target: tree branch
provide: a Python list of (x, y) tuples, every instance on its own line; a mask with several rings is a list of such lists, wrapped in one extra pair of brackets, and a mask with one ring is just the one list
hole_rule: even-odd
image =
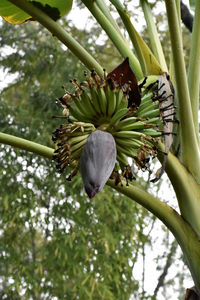
[(193, 24), (193, 16), (187, 6), (181, 1), (181, 17), (182, 21), (186, 27), (186, 29), (187, 27), (189, 31), (192, 32)]
[(154, 296), (156, 300), (156, 297), (159, 290), (164, 284), (165, 278), (167, 275), (168, 271), (170, 267), (173, 262), (173, 257), (175, 253), (177, 248), (177, 243), (175, 239), (171, 245), (171, 247), (167, 257), (166, 263), (162, 273), (159, 277), (157, 285), (154, 291)]

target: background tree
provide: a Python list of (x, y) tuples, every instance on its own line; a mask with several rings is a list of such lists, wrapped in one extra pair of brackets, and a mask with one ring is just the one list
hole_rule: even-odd
[[(21, 182), (21, 188), (23, 188), (23, 195), (21, 189), (21, 194), (17, 195), (19, 190), (19, 186), (16, 187), (16, 193), (12, 196), (14, 200), (12, 206), (10, 203), (6, 188), (5, 196), (8, 197), (3, 198), (4, 208), (3, 213), (9, 209), (10, 222), (8, 224), (10, 225), (8, 231), (5, 230), (4, 237), (8, 239), (6, 243), (12, 249), (10, 246), (12, 240), (16, 252), (17, 241), (21, 247), (21, 244), (19, 238), (15, 233), (21, 231), (15, 229), (20, 229), (12, 225), (17, 225), (15, 222), (17, 207), (19, 211), (19, 223), (22, 221), (21, 225), (26, 224), (21, 229), (25, 236), (29, 233), (30, 235), (30, 239), (25, 246), (24, 239), (23, 237), (24, 250), (27, 255), (23, 255), (23, 257), (27, 257), (27, 264), (29, 267), (29, 276), (26, 268), (26, 281), (23, 276), (16, 273), (16, 269), (13, 270), (10, 264), (9, 254), (5, 251), (4, 255), (5, 257), (3, 262), (7, 261), (9, 264), (7, 268), (8, 274), (16, 274), (15, 282), (13, 283), (13, 294), (16, 295), (16, 291), (18, 288), (19, 294), (22, 293), (22, 288), (26, 289), (26, 296), (29, 294), (36, 298), (40, 296), (44, 298), (45, 296), (45, 288), (47, 291), (46, 297), (48, 298), (51, 289), (52, 294), (59, 298), (64, 296), (69, 297), (67, 293), (70, 289), (75, 297), (80, 291), (80, 297), (82, 297), (88, 292), (91, 297), (103, 297), (112, 299), (113, 295), (116, 297), (121, 297), (122, 290), (124, 299), (134, 293), (136, 289), (135, 282), (132, 289), (127, 291), (127, 297), (124, 292), (126, 288), (123, 284), (123, 274), (131, 276), (131, 272), (126, 269), (131, 270), (127, 258), (125, 249), (123, 247), (123, 253), (119, 260), (123, 261), (122, 257), (126, 257), (126, 265), (124, 265), (125, 269), (124, 274), (121, 270), (122, 266), (117, 263), (117, 260), (110, 264), (114, 266), (114, 270), (118, 265), (119, 269), (116, 272), (116, 279), (114, 282), (117, 286), (113, 286), (114, 272), (112, 277), (107, 281), (104, 275), (109, 274), (108, 269), (113, 272), (113, 267), (109, 268), (109, 264), (105, 266), (108, 270), (104, 270), (102, 275), (96, 275), (90, 278), (91, 270), (93, 263), (97, 259), (94, 255), (96, 254), (94, 250), (101, 253), (98, 246), (93, 248), (92, 254), (88, 255), (89, 249), (86, 255), (82, 259), (79, 266), (78, 261), (74, 260), (67, 272), (69, 271), (69, 274), (65, 274), (65, 263), (63, 267), (63, 273), (59, 270), (55, 277), (55, 281), (52, 285), (50, 278), (43, 279), (44, 274), (50, 275), (51, 269), (55, 269), (55, 264), (59, 259), (64, 263), (68, 257), (72, 258), (70, 253), (65, 256), (65, 251), (59, 255), (59, 251), (64, 243), (65, 237), (68, 245), (76, 243), (76, 235), (72, 234), (76, 231), (73, 226), (74, 217), (77, 224), (82, 220), (87, 220), (86, 225), (88, 227), (88, 217), (94, 218), (93, 221), (89, 221), (93, 228), (96, 221), (96, 207), (94, 211), (91, 210), (92, 204), (86, 198), (84, 201), (86, 206), (85, 209), (79, 209), (79, 205), (82, 203), (84, 196), (79, 196), (81, 190), (80, 179), (75, 180), (72, 184), (72, 187), (77, 189), (78, 197), (73, 189), (68, 190), (66, 186), (62, 182), (62, 178), (57, 175), (55, 179), (54, 168), (52, 170), (52, 176), (50, 180), (51, 171), (49, 165), (49, 161), (47, 162), (41, 158), (36, 158), (31, 155), (28, 163), (27, 158), (27, 154), (23, 157), (20, 150), (20, 153), (16, 150), (18, 157), (16, 165), (22, 164), (22, 170), (18, 175), (18, 181)], [(57, 126), (55, 121), (48, 122), (50, 118), (58, 109), (55, 104), (47, 99), (54, 98), (60, 93), (59, 91), (63, 76), (64, 72), (64, 69), (60, 67), (63, 65), (63, 60), (57, 58), (63, 55), (66, 61), (66, 56), (63, 52), (61, 47), (50, 41), (46, 49), (49, 49), (51, 53), (46, 55), (45, 59), (39, 59), (38, 50), (35, 50), (37, 54), (32, 56), (30, 52), (34, 52), (35, 43), (33, 43), (33, 39), (28, 40), (26, 34), (23, 42), (26, 40), (30, 50), (28, 54), (29, 59), (25, 61), (30, 62), (30, 65), (26, 64), (23, 69), (23, 52), (16, 53), (12, 54), (9, 59), (1, 61), (7, 66), (14, 67), (13, 61), (17, 62), (21, 70), (20, 82), (17, 83), (18, 88), (17, 90), (17, 95), (15, 86), (5, 92), (3, 102), (2, 100), (3, 111), (5, 118), (2, 125), (5, 126), (5, 121), (10, 124), (9, 129), (4, 127), (9, 134), (18, 135), (20, 131), (24, 137), (31, 140), (51, 146), (52, 145), (49, 136), (50, 131)], [(64, 191), (65, 195), (71, 195), (73, 199), (69, 205), (74, 208), (73, 219), (71, 215), (67, 215), (69, 230), (68, 236), (65, 228), (62, 229), (61, 223), (56, 217), (57, 209), (60, 217), (60, 212), (64, 213), (64, 217), (66, 221), (66, 212), (70, 212), (62, 202), (63, 193)], [(103, 246), (106, 250), (109, 258), (108, 263), (110, 263), (110, 257), (115, 257), (114, 253), (117, 251), (114, 241), (106, 245), (105, 238), (104, 236), (103, 242)], [(14, 150), (10, 150), (11, 153), (2, 154), (3, 158), (6, 157), (11, 164), (13, 172), (14, 160), (16, 163), (16, 154)], [(9, 167), (4, 163), (4, 169), (8, 169), (6, 176), (7, 186), (8, 184), (8, 177), (10, 177), (10, 181), (13, 188), (17, 181), (13, 180), (13, 174), (9, 171)], [(130, 201), (123, 201), (122, 204), (126, 203), (131, 206), (127, 208), (127, 213), (123, 214), (127, 222), (127, 215), (130, 215), (131, 220), (133, 220), (134, 211), (130, 213), (130, 207), (134, 208), (132, 203), (130, 204)], [(80, 76), (77, 71), (82, 71), (78, 59), (75, 65), (77, 67), (70, 73), (70, 77), (75, 77)], [(47, 211), (43, 212), (45, 216), (46, 225), (41, 223), (37, 224), (37, 220), (42, 218), (42, 214), (42, 210), (37, 208), (37, 206), (45, 207)], [(104, 212), (105, 201), (98, 201), (98, 197), (95, 201), (96, 205), (102, 204), (101, 213), (98, 219), (103, 218), (103, 227), (105, 224), (105, 219), (102, 214), (102, 208)], [(88, 237), (86, 240), (88, 244), (85, 245), (84, 233), (84, 229), (80, 235), (80, 239), (77, 237), (78, 242), (83, 239), (83, 243), (87, 250), (90, 240)], [(55, 262), (48, 259), (46, 265), (43, 260), (46, 254), (47, 248), (49, 252), (46, 257), (51, 257), (53, 252), (54, 257), (58, 257)], [(119, 195), (113, 195), (112, 202), (111, 201), (110, 196), (106, 203), (112, 205), (116, 196), (117, 204), (119, 201)], [(55, 208), (54, 200), (58, 201), (59, 198), (57, 185), (61, 191), (61, 199), (57, 208)], [(45, 187), (49, 185), (49, 189), (45, 188), (44, 194), (41, 194), (41, 180), (45, 181)], [(122, 207), (119, 208), (120, 213), (115, 216), (114, 221), (122, 220)], [(133, 227), (136, 223), (132, 224), (129, 219), (128, 227), (130, 231), (127, 235), (133, 234)], [(30, 205), (24, 214), (25, 218), (23, 220), (23, 205), (18, 206), (17, 202), (26, 205)], [(69, 287), (66, 286), (66, 279), (71, 278), (73, 273), (76, 282), (69, 282)], [(49, 74), (49, 82), (53, 82), (52, 86), (55, 90), (50, 89), (50, 94), (47, 93), (49, 86), (47, 78), (47, 74)], [(80, 243), (76, 252), (83, 254), (83, 252)], [(36, 47), (35, 49), (41, 48), (41, 58), (43, 53), (45, 53), (45, 47)], [(130, 288), (131, 285), (126, 278), (124, 284)], [(108, 239), (109, 241), (113, 239), (113, 232), (111, 232)], [(120, 289), (117, 285), (117, 279), (120, 275), (119, 285), (120, 283)], [(120, 239), (122, 239), (122, 228), (120, 225)], [(80, 265), (83, 267), (83, 272), (81, 277), (80, 270)], [(13, 210), (13, 220), (10, 211), (10, 205)], [(132, 257), (132, 250), (131, 246), (128, 254)], [(96, 270), (92, 273), (99, 274), (99, 269), (94, 269)], [(82, 265), (82, 261), (88, 262), (88, 265)], [(78, 265), (77, 272), (72, 266)], [(56, 241), (53, 240), (54, 231), (56, 235)], [(94, 280), (93, 279), (100, 276), (101, 280)], [(19, 118), (22, 114), (28, 118)], [(118, 239), (118, 247), (121, 248), (121, 244)], [(33, 63), (38, 63), (33, 70)], [(25, 83), (29, 86), (24, 91)], [(42, 46), (44, 46), (42, 35), (41, 40)], [(55, 67), (55, 62), (58, 67), (59, 73)], [(82, 218), (77, 212), (81, 214), (85, 212)], [(63, 227), (67, 225), (63, 219)], [(113, 248), (113, 252), (109, 255), (109, 251)], [(88, 216), (88, 209), (91, 211), (90, 216)], [(5, 177), (5, 170), (2, 170), (2, 173)], [(20, 247), (20, 257), (23, 252)], [(80, 280), (76, 280), (78, 279), (77, 273), (80, 275)], [(38, 274), (42, 275), (39, 278), (37, 283)], [(90, 45), (87, 44), (89, 50), (91, 51)], [(81, 229), (77, 227), (78, 234)], [(25, 169), (30, 174), (25, 174)], [(32, 30), (30, 25), (30, 31), (32, 36)], [(35, 28), (36, 34), (39, 28)], [(16, 167), (16, 173), (20, 170)], [(113, 211), (113, 205), (112, 208), (112, 216), (114, 216)], [(113, 226), (109, 224), (109, 228), (113, 228)], [(74, 254), (74, 248), (70, 251)], [(91, 259), (83, 259), (91, 256)], [(27, 195), (24, 192), (24, 188), (26, 189)], [(9, 293), (11, 293), (12, 289), (9, 288)], [(43, 73), (39, 67), (42, 66)], [(87, 280), (86, 272), (88, 272), (88, 278)], [(62, 280), (64, 280), (62, 288), (60, 285), (62, 285)], [(44, 94), (38, 92), (42, 90)], [(64, 206), (64, 211), (60, 207)], [(123, 246), (128, 246), (125, 242)], [(47, 273), (45, 271), (44, 265), (46, 267)], [(6, 292), (3, 297), (7, 297)], [(20, 31), (20, 37), (23, 36)], [(97, 234), (94, 231), (93, 236)], [(49, 247), (40, 247), (46, 245)], [(51, 65), (52, 69), (48, 69)], [(103, 196), (107, 198), (107, 194)], [(26, 202), (28, 198), (30, 202)], [(33, 206), (31, 210), (31, 202)], [(105, 216), (107, 213), (105, 208), (105, 210)], [(33, 274), (36, 276), (34, 280)], [(6, 284), (4, 284), (5, 290), (6, 288)], [(83, 285), (83, 289), (79, 287)], [(138, 219), (135, 220), (138, 224)], [(51, 231), (52, 225), (53, 222), (53, 228)], [(86, 236), (91, 235), (86, 233)], [(29, 260), (32, 263), (29, 265)], [(58, 264), (59, 267), (63, 264)], [(46, 61), (50, 62), (48, 65)], [(72, 64), (68, 63), (70, 67)], [(77, 196), (79, 201), (77, 203)], [(118, 232), (119, 228), (115, 230)], [(51, 264), (52, 262), (52, 266), (47, 266)], [(43, 280), (45, 283), (41, 284)], [(144, 298), (144, 291), (143, 293), (143, 300)], [(30, 120), (31, 118), (31, 127), (30, 124)], [(31, 250), (27, 251), (30, 247)], [(28, 27), (28, 24), (24, 24)], [(47, 72), (44, 72), (45, 68)], [(19, 83), (21, 83), (21, 89)], [(7, 112), (9, 107), (9, 113)], [(2, 149), (5, 149), (4, 145)], [(62, 191), (61, 187), (63, 187), (63, 191)], [(97, 196), (101, 198), (101, 195)], [(81, 227), (83, 226), (81, 221)], [(71, 232), (73, 227), (73, 233)], [(104, 229), (106, 232), (107, 235), (107, 230)], [(15, 235), (16, 239), (13, 239)], [(4, 282), (8, 282), (6, 279)], [(101, 285), (101, 281), (104, 283)], [(44, 289), (40, 290), (44, 286)], [(5, 163), (6, 159), (3, 160)], [(12, 99), (11, 101), (7, 99)], [(29, 112), (27, 116), (27, 111)], [(45, 228), (40, 228), (41, 226)], [(68, 288), (67, 291), (64, 290)], [(29, 117), (32, 115), (32, 118)], [(7, 33), (8, 28), (6, 30)], [(70, 63), (70, 56), (69, 61)]]

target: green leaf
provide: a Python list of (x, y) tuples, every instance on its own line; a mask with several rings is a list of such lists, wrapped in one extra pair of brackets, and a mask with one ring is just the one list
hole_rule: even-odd
[[(66, 0), (68, 1), (58, 0), (53, 1), (51, 0), (31, 0), (32, 4), (43, 11), (55, 21), (64, 15), (68, 13), (71, 9), (73, 0)], [(29, 15), (19, 8), (11, 3), (7, 0), (1, 0), (0, 3), (0, 14), (4, 19), (6, 21), (9, 23), (14, 24), (20, 24), (30, 19), (33, 20), (30, 15)]]
[(138, 33), (132, 24), (130, 22), (130, 31), (132, 39), (134, 45), (138, 55), (143, 63), (143, 70), (146, 75), (161, 75), (163, 72), (157, 60), (153, 54), (150, 49), (139, 34)]

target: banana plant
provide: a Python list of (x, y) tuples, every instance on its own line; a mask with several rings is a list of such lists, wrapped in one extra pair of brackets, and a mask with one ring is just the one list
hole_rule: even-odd
[[(195, 293), (200, 300), (200, 149), (198, 116), (199, 106), (200, 56), (200, 1), (195, 1), (194, 18), (188, 71), (185, 64), (183, 50), (181, 27), (180, 0), (165, 0), (166, 11), (171, 43), (171, 66), (167, 65), (153, 18), (151, 8), (147, 0), (140, 0), (146, 22), (150, 40), (151, 48), (144, 41), (135, 28), (126, 7), (118, 0), (110, 0), (110, 4), (115, 7), (127, 31), (131, 44), (125, 39), (104, 0), (81, 0), (108, 36), (124, 60), (121, 65), (108, 74), (93, 56), (83, 48), (60, 24), (58, 19), (72, 10), (72, 0), (68, 1), (55, 0), (52, 6), (52, 1), (48, 0), (29, 1), (25, 0), (1, 0), (0, 7), (0, 14), (4, 20), (13, 24), (20, 24), (29, 20), (37, 21), (50, 31), (56, 38), (70, 49), (89, 70), (89, 74), (85, 73), (83, 82), (71, 81), (74, 88), (74, 94), (66, 91), (64, 96), (58, 100), (63, 108), (64, 124), (54, 132), (53, 139), (55, 143), (56, 150), (47, 147), (27, 140), (0, 132), (0, 142), (29, 151), (47, 158), (56, 160), (59, 171), (63, 172), (67, 166), (73, 167), (69, 179), (71, 179), (85, 163), (82, 158), (84, 153), (90, 153), (89, 137), (95, 132), (107, 132), (111, 135), (117, 150), (116, 157), (108, 157), (112, 162), (112, 167), (104, 167), (108, 185), (142, 205), (162, 221), (173, 234), (181, 248), (194, 282), (195, 289), (190, 292)], [(138, 168), (149, 169), (149, 158), (156, 156), (161, 161), (162, 167), (155, 175), (153, 182), (157, 181), (165, 170), (175, 191), (180, 214), (162, 201), (130, 182), (135, 177), (128, 163), (128, 158), (132, 158)], [(176, 103), (179, 124), (173, 132), (173, 125), (176, 121), (174, 103)], [(98, 143), (105, 142), (105, 134), (101, 134)], [(102, 174), (97, 180), (104, 181)], [(83, 166), (80, 173), (85, 176)], [(96, 191), (90, 191), (90, 195), (95, 195)], [(101, 181), (95, 187), (102, 187)], [(116, 158), (115, 168), (113, 162)], [(186, 299), (190, 299), (188, 293)]]

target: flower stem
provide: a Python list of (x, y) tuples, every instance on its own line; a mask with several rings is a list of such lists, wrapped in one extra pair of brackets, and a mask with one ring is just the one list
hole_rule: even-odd
[(44, 157), (51, 159), (53, 155), (54, 151), (54, 149), (44, 146), (40, 144), (11, 135), (3, 133), (0, 132), (0, 143), (10, 145), (27, 151), (32, 152)]

